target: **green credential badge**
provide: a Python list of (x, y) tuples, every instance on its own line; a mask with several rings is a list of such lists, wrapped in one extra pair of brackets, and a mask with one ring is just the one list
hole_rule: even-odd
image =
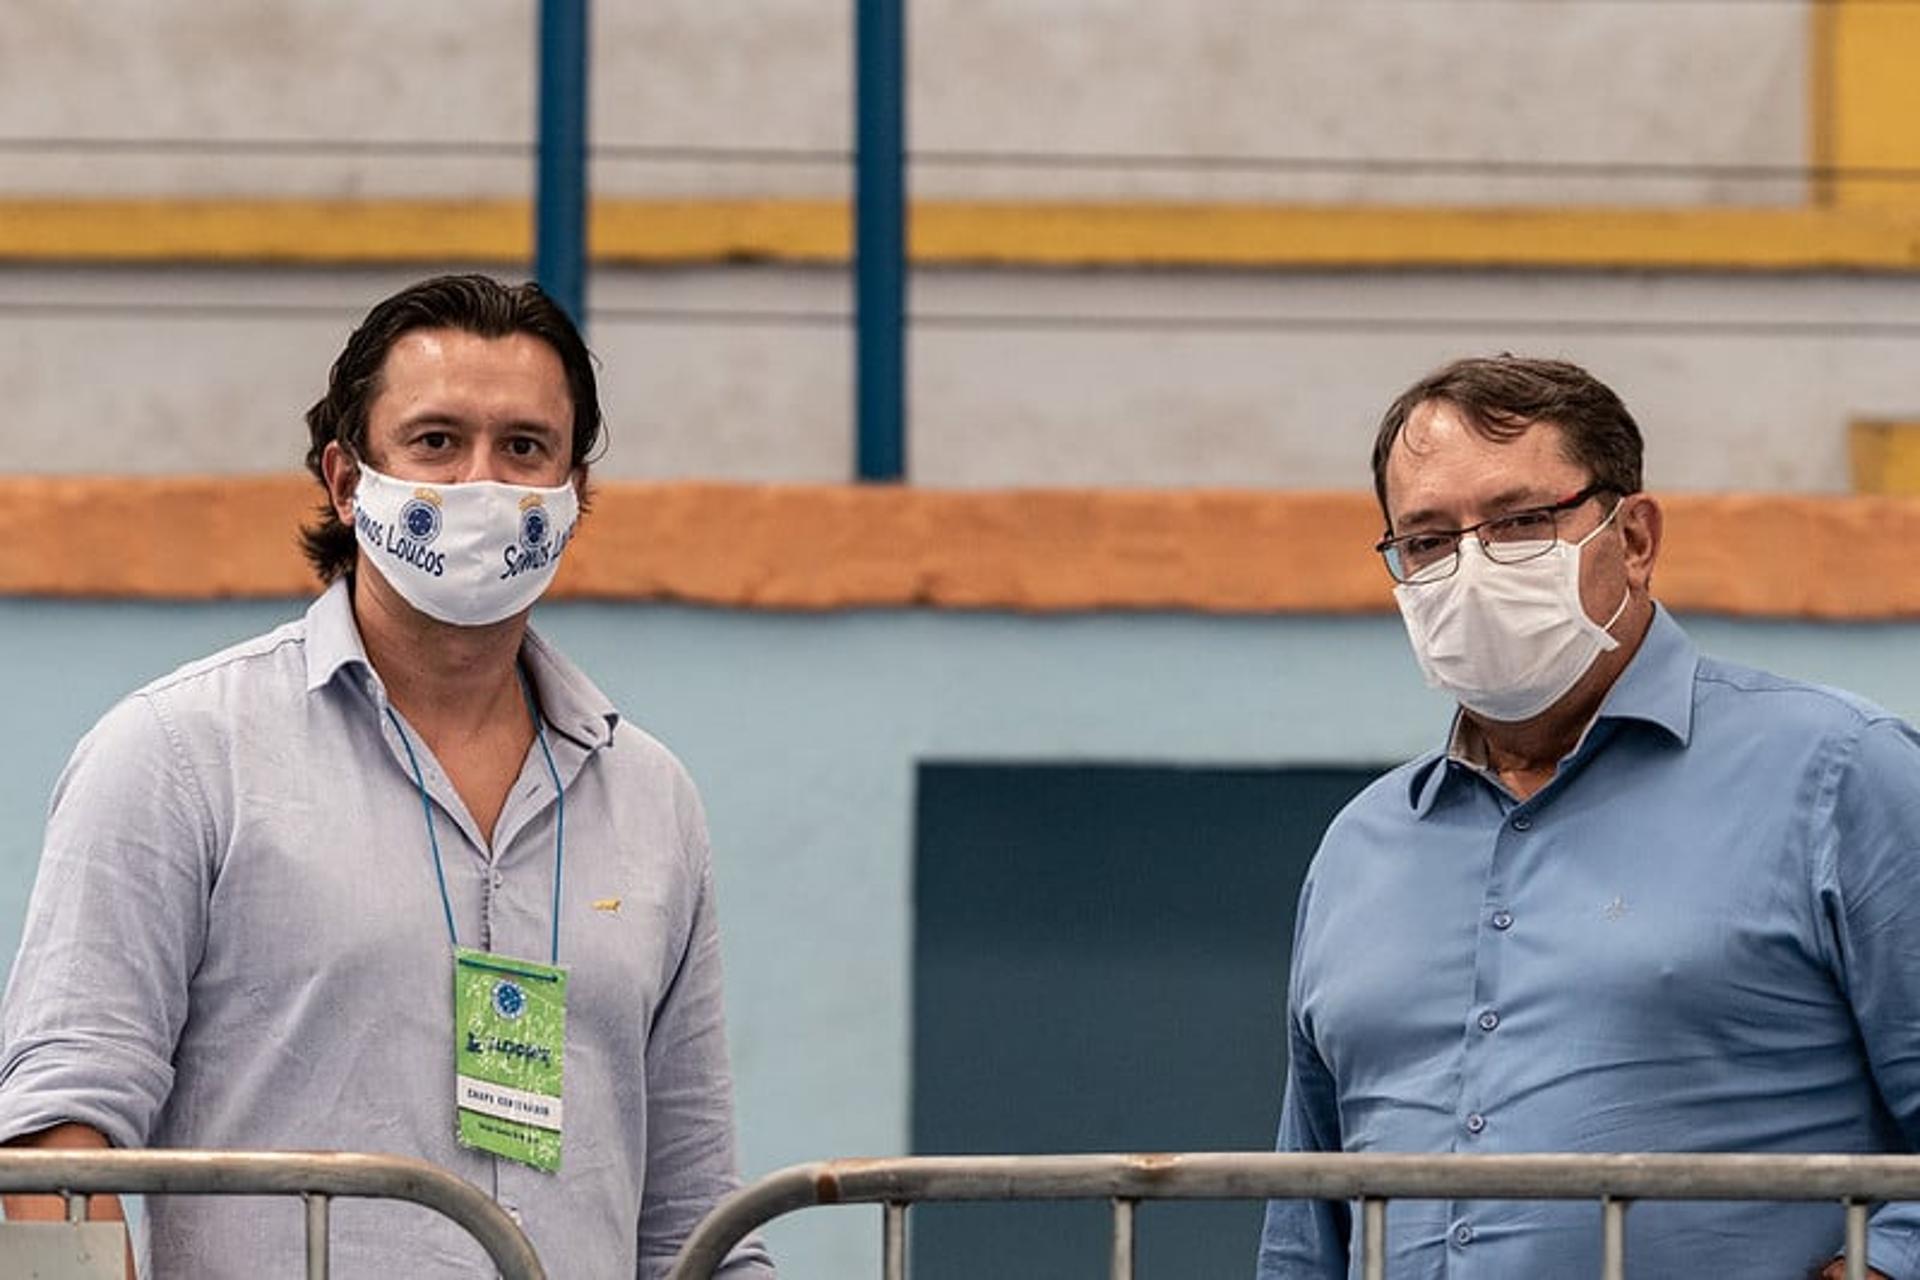
[(463, 948), (455, 948), (456, 1098), (460, 1144), (553, 1173), (561, 1165), (562, 1081), (567, 975), (565, 969)]

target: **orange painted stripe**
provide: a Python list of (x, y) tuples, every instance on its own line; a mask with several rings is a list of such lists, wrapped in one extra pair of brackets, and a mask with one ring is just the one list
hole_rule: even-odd
[[(1369, 548), (1380, 522), (1368, 493), (1056, 490), (966, 492), (887, 487), (620, 483), (604, 485), (554, 594), (560, 598), (682, 602), (747, 609), (806, 610), (909, 606), (1026, 611), (1164, 610), (1218, 613), (1353, 613), (1391, 609), (1387, 579)], [(294, 537), (319, 495), (304, 475), (253, 477), (0, 477), (0, 594), (18, 596), (207, 599), (300, 596), (315, 590)], [(1678, 610), (1842, 621), (1920, 618), (1920, 579), (1904, 549), (1920, 543), (1920, 500), (1903, 498), (1690, 494), (1665, 497), (1668, 536), (1655, 583), (1659, 596)]]

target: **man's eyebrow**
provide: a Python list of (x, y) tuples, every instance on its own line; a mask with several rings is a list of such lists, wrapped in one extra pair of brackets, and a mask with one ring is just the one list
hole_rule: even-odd
[(467, 423), (459, 415), (436, 409), (429, 408), (413, 415), (402, 418), (399, 425), (404, 428), (427, 426), (458, 428), (464, 427)]

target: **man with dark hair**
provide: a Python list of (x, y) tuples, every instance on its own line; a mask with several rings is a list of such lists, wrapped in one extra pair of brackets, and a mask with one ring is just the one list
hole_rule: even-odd
[[(592, 360), (573, 324), (537, 287), (460, 275), (424, 281), (378, 304), (350, 338), (309, 421), (309, 463), (328, 500), (304, 544), (326, 589), (301, 620), (176, 671), (122, 701), (81, 742), (56, 789), (38, 881), (0, 1019), (0, 1138), (27, 1146), (365, 1150), (421, 1156), (479, 1185), (521, 1223), (553, 1276), (661, 1276), (695, 1222), (737, 1183), (710, 855), (701, 804), (682, 767), (527, 625), (573, 534), (601, 420)], [(298, 1205), (170, 1196), (149, 1205), (152, 1274), (241, 1279), (287, 1272), (304, 1253)], [(411, 1206), (351, 1204), (334, 1215), (334, 1275), (427, 1278), (484, 1274), (485, 1254), (453, 1224)], [(749, 1241), (728, 1262), (728, 1277), (771, 1277), (764, 1250)], [(10, 1217), (57, 1213), (58, 1201), (10, 1196)]]
[[(1378, 545), (1423, 675), (1459, 703), (1445, 747), (1376, 780), (1331, 823), (1301, 892), (1289, 988), (1287, 1080), (1277, 1146), (1285, 1151), (1874, 1153), (1914, 1151), (1920, 1131), (1920, 737), (1901, 720), (1854, 697), (1705, 658), (1650, 593), (1663, 528), (1659, 504), (1641, 490), (1641, 433), (1617, 395), (1573, 364), (1506, 357), (1458, 361), (1414, 385), (1385, 414), (1372, 458), (1386, 530)], [(1387, 1275), (1527, 1277), (1598, 1275), (1601, 1235), (1594, 1205), (1576, 1202), (1402, 1201), (1387, 1215)], [(1629, 1267), (1646, 1276), (1837, 1277), (1844, 1219), (1839, 1205), (1641, 1203), (1626, 1217)], [(1356, 1223), (1344, 1204), (1282, 1200), (1270, 1203), (1258, 1261), (1261, 1280), (1348, 1275)], [(1920, 1206), (1879, 1207), (1869, 1231), (1870, 1265), (1893, 1280), (1920, 1277)]]

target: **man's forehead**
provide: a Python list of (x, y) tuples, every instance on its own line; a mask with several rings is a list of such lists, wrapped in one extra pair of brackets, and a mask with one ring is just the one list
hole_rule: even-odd
[(1386, 493), (1390, 515), (1395, 522), (1444, 516), (1455, 507), (1503, 506), (1560, 500), (1569, 486), (1577, 488), (1583, 472), (1568, 452), (1565, 431), (1556, 423), (1545, 419), (1526, 425), (1505, 438), (1488, 434), (1451, 402), (1434, 400), (1415, 407), (1394, 444), (1386, 463)]
[(403, 331), (391, 339), (381, 363), (382, 369), (390, 367), (396, 362), (480, 360), (490, 362), (550, 365), (564, 374), (564, 363), (558, 349), (541, 335), (521, 330), (492, 334), (452, 325), (421, 325)]
[(1477, 456), (1506, 465), (1551, 464), (1556, 462), (1577, 465), (1571, 455), (1565, 430), (1552, 419), (1504, 423), (1491, 430), (1481, 421), (1448, 400), (1428, 400), (1411, 410), (1387, 460), (1390, 474), (1397, 463), (1404, 468), (1417, 468), (1429, 460)]
[(565, 418), (570, 424), (575, 414), (574, 390), (559, 352), (540, 336), (517, 331), (503, 335), (486, 335), (451, 327), (422, 327), (404, 331), (391, 341), (370, 387), (369, 407), (383, 400), (398, 385), (422, 389), (435, 386), (456, 393), (467, 390), (499, 394), (503, 388), (520, 396), (554, 394), (564, 401)]

